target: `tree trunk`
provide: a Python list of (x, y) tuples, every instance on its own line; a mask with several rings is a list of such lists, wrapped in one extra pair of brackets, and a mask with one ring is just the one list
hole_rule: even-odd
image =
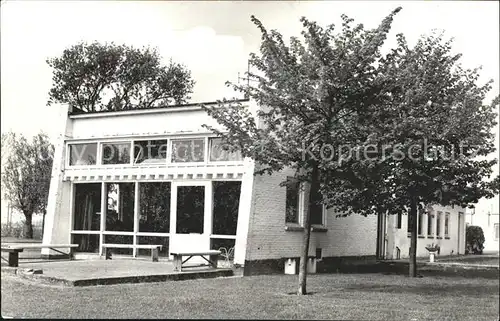
[(411, 240), (410, 244), (409, 267), (409, 277), (417, 277), (417, 265), (416, 261), (417, 239), (417, 221), (418, 217), (417, 212), (417, 203), (416, 198), (412, 196), (410, 208), (410, 214), (409, 212), (410, 218), (409, 222), (410, 224), (410, 230)]
[(307, 271), (308, 252), (310, 240), (311, 230), (311, 222), (310, 218), (311, 214), (311, 209), (315, 201), (314, 194), (310, 192), (317, 189), (319, 185), (318, 176), (319, 178), (317, 166), (314, 166), (312, 170), (311, 181), (309, 195), (309, 205), (305, 212), (304, 223), (304, 230), (299, 269), (299, 278), (298, 295), (306, 295), (307, 293), (306, 287)]
[(33, 238), (32, 216), (32, 213), (24, 213), (25, 217), (25, 221), (23, 229), (24, 231), (24, 238), (31, 239)]

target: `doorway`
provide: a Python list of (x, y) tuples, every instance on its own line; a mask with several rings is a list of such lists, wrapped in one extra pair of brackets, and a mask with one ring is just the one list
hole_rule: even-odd
[[(211, 199), (210, 195), (211, 187), (210, 182), (172, 182), (172, 188), (171, 207), (172, 211), (171, 228), (170, 252), (189, 252), (206, 251), (210, 249), (211, 219)], [(202, 258), (198, 259), (194, 257), (188, 262), (199, 263), (203, 262)]]

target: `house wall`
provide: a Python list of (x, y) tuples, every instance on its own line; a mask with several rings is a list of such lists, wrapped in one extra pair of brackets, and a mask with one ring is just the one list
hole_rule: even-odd
[[(468, 212), (466, 222), (470, 225), (480, 226), (483, 231), (485, 239), (484, 247), (483, 251), (488, 252), (497, 252), (498, 254), (500, 244), (499, 243), (498, 233), (495, 231), (498, 227), (500, 215), (497, 210), (499, 202), (499, 197), (498, 195), (493, 198), (488, 200), (484, 200), (485, 203), (487, 201), (491, 203), (489, 208), (486, 206), (476, 206), (476, 209), (469, 210), (469, 214)], [(496, 207), (492, 205), (496, 203)]]
[[(436, 215), (434, 221), (434, 232), (432, 236), (427, 235), (427, 229), (428, 219), (427, 214), (424, 214), (423, 223), (423, 234), (418, 236), (417, 241), (417, 257), (428, 257), (428, 251), (424, 248), (432, 243), (440, 245), (440, 255), (449, 255), (464, 254), (465, 250), (465, 209), (457, 207), (446, 207), (435, 205), (431, 207), (435, 215), (438, 210), (443, 213), (441, 226), (442, 236), (438, 237), (436, 231)], [(408, 231), (408, 215), (402, 215), (401, 229), (397, 228), (397, 215), (389, 215), (386, 220), (387, 224), (386, 239), (386, 259), (397, 259), (397, 249), (400, 248), (400, 259), (409, 257), (410, 242), (411, 240)], [(450, 212), (449, 233), (449, 237), (445, 237), (444, 232), (444, 222), (445, 212)], [(459, 212), (462, 217), (462, 223), (459, 225)]]
[[(225, 180), (242, 180), (242, 188), (235, 246), (235, 263), (244, 264), (247, 241), (248, 219), (252, 204), (253, 170), (253, 162), (248, 160), (226, 164), (202, 162), (196, 163), (164, 163), (145, 167), (131, 164), (78, 166), (68, 166), (67, 143), (89, 141), (106, 142), (112, 140), (150, 139), (159, 136), (172, 138), (195, 134), (205, 137), (212, 133), (201, 126), (205, 124), (212, 125), (217, 128), (221, 127), (198, 106), (175, 107), (149, 110), (73, 115), (68, 117), (68, 106), (61, 106), (60, 121), (54, 121), (54, 125), (60, 127), (61, 131), (57, 140), (49, 196), (44, 244), (71, 243), (73, 187), (75, 183), (93, 182), (98, 183), (107, 182), (176, 181), (189, 182), (194, 180), (208, 182), (212, 179)], [(43, 249), (42, 254), (47, 256), (54, 255), (49, 249)], [(249, 105), (250, 112), (254, 110), (255, 106)], [(95, 231), (94, 234), (103, 232)], [(135, 235), (140, 236), (138, 231)]]
[[(254, 180), (253, 201), (253, 210), (250, 218), (246, 259), (245, 266), (250, 266), (253, 270), (245, 273), (250, 274), (273, 272), (283, 272), (283, 263), (286, 258), (300, 258), (303, 236), (303, 228), (285, 222), (286, 194), (286, 187), (278, 186), (282, 181), (286, 180), (286, 176), (293, 176), (293, 171), (283, 171), (283, 172), (271, 175), (256, 176)], [(326, 262), (328, 258), (350, 258), (354, 260), (361, 257), (375, 258), (376, 247), (377, 221), (376, 217), (365, 217), (358, 215), (337, 218), (334, 210), (328, 210), (326, 214), (326, 225), (314, 227), (311, 233), (309, 252), (309, 256), (315, 256), (317, 247), (322, 249), (322, 256)], [(303, 209), (309, 193), (305, 192), (303, 199), (299, 200), (300, 215), (304, 216)]]
[(140, 114), (134, 113), (113, 112), (90, 115), (83, 115), (73, 116), (73, 120), (72, 139), (86, 139), (106, 137), (133, 136), (176, 134), (174, 135), (204, 133), (211, 133), (208, 129), (203, 128), (202, 125), (205, 124), (220, 128), (219, 124), (203, 110), (198, 107), (183, 107), (181, 108), (174, 107), (163, 109), (161, 113), (157, 111)]

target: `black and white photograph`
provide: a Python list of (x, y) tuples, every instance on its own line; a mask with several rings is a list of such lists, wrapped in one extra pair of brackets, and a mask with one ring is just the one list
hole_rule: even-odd
[(156, 1), (1, 0), (0, 5), (1, 170), (1, 314), (3, 319), (251, 319), (317, 320), (500, 321), (499, 197), (500, 5), (497, 1)]

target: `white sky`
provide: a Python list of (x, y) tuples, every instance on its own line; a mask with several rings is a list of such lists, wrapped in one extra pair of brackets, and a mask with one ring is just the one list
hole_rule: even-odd
[(233, 94), (224, 84), (226, 80), (236, 82), (238, 72), (244, 73), (249, 52), (258, 52), (260, 37), (258, 30), (250, 21), (251, 13), (260, 19), (268, 29), (278, 29), (284, 36), (299, 35), (301, 30), (300, 15), (325, 25), (331, 23), (341, 26), (340, 15), (344, 13), (368, 27), (374, 27), (398, 5), (404, 9), (395, 17), (388, 44), (394, 43), (396, 33), (403, 32), (412, 45), (421, 34), (429, 33), (433, 29), (444, 30), (446, 36), (455, 38), (454, 50), (463, 54), (461, 61), (465, 67), (483, 66), (481, 81), (494, 80), (494, 88), (488, 98), (488, 103), (499, 91), (499, 4), (495, 1), (431, 1), (365, 1), (344, 2), (340, 1), (209, 1), (205, 2), (171, 1), (11, 1), (1, 1), (1, 132), (12, 130), (31, 136), (42, 130), (54, 137), (61, 129), (51, 125), (56, 113), (55, 107), (46, 107), (51, 81), (52, 71), (45, 62), (47, 58), (60, 55), (64, 49), (82, 40), (112, 41), (138, 46), (149, 45), (158, 47), (165, 60), (171, 58), (188, 66), (196, 83), (191, 102), (212, 101)]

